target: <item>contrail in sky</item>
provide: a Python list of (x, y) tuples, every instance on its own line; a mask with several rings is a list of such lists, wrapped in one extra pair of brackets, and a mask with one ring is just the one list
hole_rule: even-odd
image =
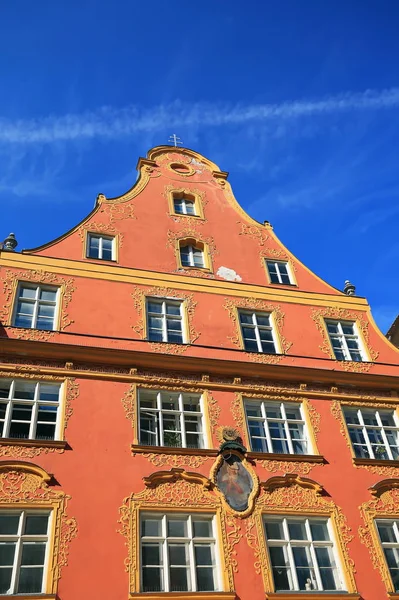
[(240, 125), (252, 122), (264, 123), (268, 121), (296, 119), (303, 117), (314, 117), (351, 111), (381, 110), (399, 107), (399, 87), (382, 90), (369, 90), (359, 93), (349, 92), (316, 100), (291, 101), (278, 104), (228, 104), (206, 103), (188, 104), (177, 101), (167, 105), (159, 105), (152, 108), (141, 108), (137, 106), (130, 106), (120, 109), (104, 107), (92, 112), (84, 112), (79, 114), (53, 115), (32, 119), (18, 120), (9, 120), (0, 117), (0, 143), (16, 144), (49, 143), (59, 141), (75, 141), (100, 138), (117, 139), (126, 138), (142, 132), (150, 133), (173, 127), (216, 127)]

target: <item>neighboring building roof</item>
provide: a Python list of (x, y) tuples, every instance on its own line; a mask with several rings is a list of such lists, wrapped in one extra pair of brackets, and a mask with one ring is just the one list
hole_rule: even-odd
[(399, 348), (399, 313), (398, 315), (390, 327), (386, 334), (387, 339), (393, 344), (397, 347)]

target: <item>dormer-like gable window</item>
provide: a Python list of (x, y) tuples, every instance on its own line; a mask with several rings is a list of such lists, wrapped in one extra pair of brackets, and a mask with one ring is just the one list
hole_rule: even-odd
[(115, 238), (112, 236), (106, 236), (92, 233), (88, 233), (87, 244), (87, 257), (90, 258), (108, 261), (112, 261), (116, 260), (115, 243)]
[(289, 263), (286, 261), (282, 261), (266, 260), (266, 265), (269, 278), (271, 284), (284, 285), (294, 285), (294, 281)]
[(197, 216), (195, 204), (195, 200), (189, 197), (183, 196), (181, 197), (174, 197), (174, 210), (176, 214), (183, 215)]

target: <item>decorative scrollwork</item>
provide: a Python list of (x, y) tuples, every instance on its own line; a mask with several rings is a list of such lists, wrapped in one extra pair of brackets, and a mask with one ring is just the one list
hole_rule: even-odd
[(285, 251), (281, 249), (271, 248), (270, 247), (265, 249), (260, 252), (260, 261), (262, 266), (265, 266), (265, 260), (269, 259), (273, 259), (279, 261), (283, 261), (288, 262), (293, 272), (297, 272), (297, 268), (295, 263), (291, 256)]
[(114, 203), (108, 202), (103, 204), (103, 208), (101, 212), (106, 212), (109, 216), (109, 223), (112, 225), (115, 221), (119, 220), (130, 219), (135, 219), (134, 210), (134, 206), (126, 202), (120, 203)]
[(283, 477), (273, 477), (261, 486), (262, 491), (257, 501), (254, 513), (247, 521), (246, 539), (249, 546), (253, 549), (255, 558), (255, 570), (258, 574), (262, 573), (264, 578), (266, 592), (273, 592), (274, 586), (266, 546), (262, 516), (264, 514), (296, 515), (300, 514), (315, 513), (331, 518), (335, 527), (335, 533), (342, 553), (348, 585), (348, 591), (355, 591), (354, 569), (354, 562), (349, 555), (349, 544), (354, 537), (340, 508), (331, 500), (321, 495), (323, 490), (321, 486), (312, 480), (304, 479), (297, 475), (287, 474)]
[(128, 554), (125, 564), (126, 571), (129, 575), (129, 585), (132, 593), (140, 592), (139, 561), (139, 549), (136, 544), (140, 510), (163, 509), (168, 512), (197, 510), (201, 508), (207, 511), (211, 510), (217, 514), (220, 521), (222, 536), (222, 552), (224, 560), (226, 583), (226, 589), (230, 591), (234, 590), (234, 583), (233, 574), (238, 568), (235, 548), (241, 538), (240, 525), (233, 517), (227, 517), (221, 507), (221, 500), (212, 490), (211, 482), (199, 474), (192, 474), (177, 469), (153, 474), (145, 489), (137, 494), (133, 493), (124, 499), (123, 503), (119, 510), (120, 514), (120, 527), (119, 532), (125, 537)]
[[(11, 325), (12, 306), (15, 296), (18, 283), (23, 281), (53, 285), (61, 288), (60, 309), (60, 330), (63, 331), (74, 322), (68, 317), (67, 308), (72, 298), (72, 294), (75, 290), (73, 278), (66, 279), (54, 273), (48, 272), (39, 269), (37, 270), (15, 271), (7, 270), (3, 280), (3, 290), (5, 298), (5, 302), (3, 306), (0, 310), (0, 319), (5, 323)], [(14, 335), (19, 339), (46, 341), (52, 338), (56, 332), (33, 329), (26, 329), (14, 328)]]
[(202, 455), (169, 454), (147, 453), (142, 453), (141, 455), (149, 460), (151, 464), (157, 467), (161, 467), (168, 466), (178, 468), (184, 467), (195, 468), (201, 467), (210, 457)]
[[(198, 338), (200, 334), (196, 330), (193, 323), (194, 316), (197, 303), (194, 299), (194, 294), (177, 289), (161, 287), (143, 288), (135, 286), (132, 295), (131, 293), (138, 316), (138, 320), (136, 325), (132, 327), (137, 334), (144, 340), (146, 334), (145, 317), (145, 313), (146, 309), (145, 305), (146, 297), (175, 298), (184, 301), (188, 325), (189, 341), (190, 344), (194, 343)], [(153, 352), (172, 354), (181, 354), (185, 352), (189, 344), (179, 344), (150, 342), (149, 347)]]
[[(388, 592), (393, 592), (395, 591), (383, 552), (374, 522), (375, 518), (393, 518), (397, 519), (399, 516), (399, 489), (396, 487), (388, 488), (380, 494), (379, 493), (371, 500), (365, 503), (360, 506), (360, 511), (364, 522), (364, 526), (359, 527), (359, 536), (362, 543), (368, 548), (373, 566), (380, 574)], [(393, 480), (394, 486), (398, 480)]]
[(270, 459), (266, 460), (262, 460), (258, 461), (267, 471), (272, 472), (282, 472), (288, 474), (293, 474), (306, 475), (316, 466), (323, 466), (325, 463), (317, 463), (297, 461), (281, 460), (277, 460)]
[[(364, 314), (337, 307), (329, 307), (312, 310), (311, 317), (320, 333), (322, 337), (323, 342), (319, 347), (323, 353), (327, 354), (330, 358), (335, 359), (335, 356), (330, 341), (327, 329), (325, 323), (325, 319), (346, 320), (356, 322), (361, 332), (372, 361), (376, 360), (378, 356), (378, 352), (371, 347), (369, 341), (368, 321)], [(371, 367), (371, 362), (343, 361), (336, 361), (345, 371), (363, 373), (368, 372)]]
[(237, 223), (241, 226), (241, 230), (238, 235), (245, 235), (249, 236), (259, 243), (260, 246), (264, 246), (266, 242), (269, 238), (269, 236), (264, 229), (255, 225), (249, 225), (238, 221)]
[(292, 345), (283, 335), (284, 317), (285, 315), (280, 306), (268, 302), (257, 298), (245, 298), (237, 299), (225, 298), (224, 307), (228, 312), (236, 333), (228, 337), (234, 345), (241, 348), (241, 335), (240, 324), (238, 318), (238, 309), (257, 310), (272, 313), (278, 334), (279, 339), (282, 352), (281, 354), (269, 354), (250, 352), (246, 352), (246, 356), (251, 360), (255, 362), (273, 364), (278, 364), (286, 353), (287, 353)]
[[(29, 458), (34, 458), (42, 454), (53, 454), (51, 453), (61, 454), (65, 452), (65, 447), (50, 447), (45, 445), (41, 446), (35, 445), (34, 446), (18, 444), (17, 438), (14, 444), (2, 444), (0, 438), (0, 457), (5, 457), (22, 459)], [(68, 422), (73, 413), (73, 409), (74, 401), (79, 394), (79, 386), (74, 378), (66, 378), (65, 383), (66, 388), (65, 395), (65, 403), (63, 419), (63, 429), (62, 438), (65, 439), (66, 430)], [(37, 374), (30, 372), (24, 376), (18, 375), (23, 379), (29, 378), (35, 380), (56, 381), (61, 382), (62, 378), (56, 377), (35, 375)], [(0, 377), (6, 376), (6, 373), (0, 371)]]
[(122, 247), (123, 243), (124, 236), (120, 233), (112, 223), (103, 223), (97, 222), (89, 221), (83, 224), (78, 228), (77, 232), (83, 243), (85, 240), (88, 232), (93, 233), (105, 234), (117, 237), (119, 247)]
[(61, 576), (62, 568), (67, 565), (70, 542), (77, 534), (77, 524), (75, 519), (67, 516), (67, 504), (70, 498), (64, 492), (52, 489), (49, 483), (51, 478), (44, 470), (29, 463), (4, 461), (0, 465), (0, 506), (16, 508), (22, 504), (32, 507), (51, 506), (54, 512), (55, 523), (54, 536), (52, 541), (53, 553), (50, 569), (49, 593), (56, 593), (58, 580)]

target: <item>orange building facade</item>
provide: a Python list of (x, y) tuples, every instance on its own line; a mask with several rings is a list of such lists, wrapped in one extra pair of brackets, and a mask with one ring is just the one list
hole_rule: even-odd
[(376, 327), (365, 299), (355, 296), (350, 285), (345, 294), (322, 281), (285, 248), (266, 221), (263, 225), (250, 218), (235, 200), (225, 172), (205, 157), (187, 149), (161, 146), (138, 161), (138, 181), (127, 193), (111, 200), (99, 194), (95, 209), (70, 232), (38, 248), (16, 253), (12, 237), (6, 240), (0, 254), (0, 598), (79, 600), (178, 599), (238, 600), (363, 599), (399, 598), (399, 436), (398, 396), (399, 352)]

